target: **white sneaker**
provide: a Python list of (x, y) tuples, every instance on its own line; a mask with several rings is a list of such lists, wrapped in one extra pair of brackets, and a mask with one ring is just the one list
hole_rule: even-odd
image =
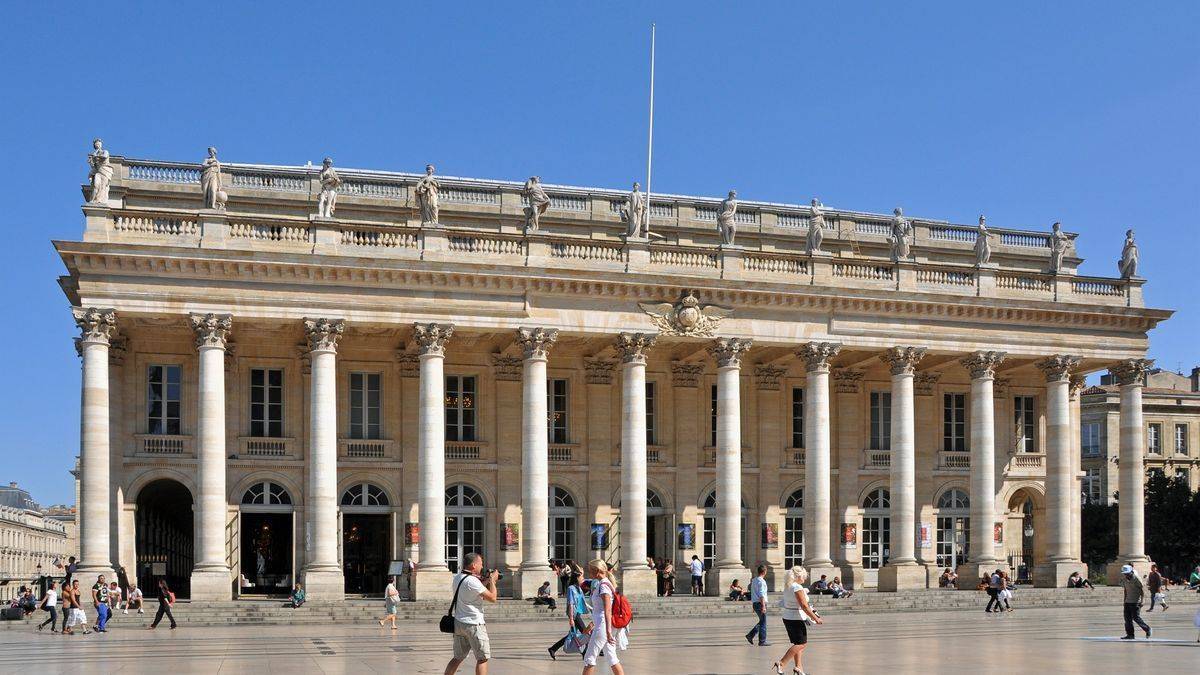
[(126, 615), (128, 614), (128, 610), (126, 608), (122, 613)]
[(137, 612), (139, 614), (144, 614), (144, 610), (140, 608), (139, 608)]

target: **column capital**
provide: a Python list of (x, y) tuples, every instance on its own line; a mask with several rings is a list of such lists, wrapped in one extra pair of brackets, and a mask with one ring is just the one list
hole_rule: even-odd
[(525, 359), (538, 359), (543, 360), (547, 359), (549, 351), (558, 338), (558, 329), (548, 329), (539, 327), (531, 328), (520, 327), (516, 332), (516, 340), (522, 350)]
[(1075, 356), (1067, 355), (1054, 355), (1034, 364), (1044, 373), (1047, 383), (1068, 380), (1070, 374), (1070, 370), (1080, 363), (1080, 358)]
[(591, 358), (584, 361), (586, 373), (586, 382), (589, 384), (596, 384), (607, 385), (612, 383), (612, 378), (615, 365), (615, 361), (607, 359), (597, 358)]
[(675, 361), (671, 363), (672, 385), (676, 387), (683, 387), (694, 388), (698, 386), (698, 382), (699, 376), (704, 372), (704, 365), (699, 363), (690, 363)]
[(795, 354), (805, 361), (807, 372), (828, 372), (831, 359), (839, 354), (842, 347), (841, 343), (827, 342), (811, 342), (802, 344)]
[(114, 308), (72, 307), (72, 313), (75, 321), (80, 331), (79, 344), (97, 343), (107, 345), (116, 332), (117, 326), (117, 318)]
[(970, 373), (971, 379), (994, 379), (995, 370), (1007, 357), (1007, 352), (999, 351), (977, 351), (960, 360), (961, 365)]
[(861, 382), (864, 376), (863, 371), (855, 369), (840, 369), (832, 371), (832, 377), (834, 384), (836, 393), (856, 394), (861, 392)]
[(788, 368), (781, 366), (777, 366), (770, 364), (757, 364), (754, 368), (754, 376), (756, 383), (758, 389), (764, 391), (779, 391), (781, 378), (787, 373)]
[(725, 368), (729, 367), (740, 368), (742, 355), (752, 346), (752, 340), (740, 338), (716, 338), (708, 349), (717, 362), (718, 368)]
[(913, 374), (917, 363), (924, 357), (927, 351), (926, 347), (896, 346), (888, 349), (878, 358), (888, 365), (892, 375)]
[(455, 328), (452, 324), (424, 323), (414, 323), (414, 339), (418, 348), (418, 354), (422, 356), (427, 355), (444, 356), (445, 345), (452, 336)]
[(1154, 365), (1154, 360), (1150, 359), (1128, 359), (1115, 364), (1109, 368), (1110, 373), (1115, 376), (1119, 385), (1145, 385), (1145, 373)]
[(189, 314), (189, 323), (195, 334), (197, 348), (211, 347), (226, 348), (229, 335), (232, 329), (232, 318), (231, 314), (199, 313)]
[(656, 344), (657, 336), (653, 334), (623, 332), (618, 335), (614, 346), (621, 358), (622, 363), (646, 363), (646, 353)]
[(341, 319), (315, 318), (304, 318), (303, 323), (310, 352), (327, 351), (336, 352), (338, 343), (345, 329), (345, 322)]

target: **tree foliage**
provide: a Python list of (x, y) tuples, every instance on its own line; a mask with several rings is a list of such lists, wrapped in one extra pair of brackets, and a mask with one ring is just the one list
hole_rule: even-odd
[[(1145, 488), (1145, 553), (1157, 564), (1165, 575), (1173, 579), (1186, 578), (1191, 569), (1200, 563), (1200, 491), (1192, 492), (1185, 481), (1154, 472), (1147, 480)], [(1081, 515), (1082, 560), (1092, 569), (1099, 570), (1106, 564), (1116, 559), (1118, 554), (1118, 504), (1106, 505), (1088, 503), (1083, 505)]]

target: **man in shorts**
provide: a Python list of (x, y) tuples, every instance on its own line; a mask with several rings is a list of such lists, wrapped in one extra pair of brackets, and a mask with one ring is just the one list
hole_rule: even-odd
[(456, 594), (453, 611), (455, 629), (453, 639), (453, 657), (446, 666), (444, 675), (454, 675), (468, 655), (473, 652), (476, 659), (475, 675), (486, 675), (490, 656), (490, 645), (485, 623), (483, 608), (484, 601), (494, 603), (497, 599), (496, 584), (499, 574), (497, 570), (490, 570), (484, 576), (482, 555), (475, 553), (469, 553), (464, 556), (460, 572), (454, 576), (451, 591)]

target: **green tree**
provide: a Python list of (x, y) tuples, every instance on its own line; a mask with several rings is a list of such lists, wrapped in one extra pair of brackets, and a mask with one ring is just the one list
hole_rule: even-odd
[(1081, 538), (1083, 562), (1096, 572), (1102, 571), (1107, 563), (1115, 559), (1117, 554), (1117, 540), (1118, 508), (1116, 504), (1108, 505), (1090, 502), (1083, 504), (1081, 512)]
[(1191, 568), (1200, 562), (1200, 492), (1193, 493), (1185, 481), (1165, 475), (1157, 471), (1152, 473), (1147, 481), (1145, 491), (1145, 518), (1146, 552), (1165, 574), (1171, 578), (1186, 577)]

